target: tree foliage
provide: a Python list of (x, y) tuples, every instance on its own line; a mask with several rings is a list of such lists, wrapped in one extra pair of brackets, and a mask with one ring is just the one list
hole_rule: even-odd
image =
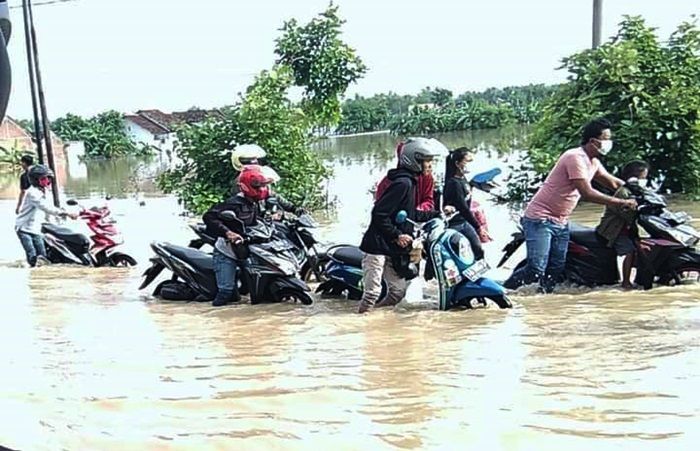
[(545, 176), (563, 150), (578, 145), (581, 127), (593, 117), (607, 117), (614, 125), (615, 148), (606, 158), (607, 167), (618, 167), (632, 159), (645, 159), (652, 165), (652, 176), (662, 182), (662, 188), (668, 191), (700, 195), (700, 32), (695, 23), (683, 22), (665, 43), (659, 40), (654, 29), (647, 26), (642, 18), (627, 16), (621, 24), (617, 35), (608, 42), (596, 49), (582, 51), (564, 59), (562, 67), (569, 72), (568, 81), (544, 107), (542, 119), (536, 125), (529, 140), (528, 157), (531, 171), (523, 171), (512, 181), (511, 196), (523, 198)]
[(539, 119), (542, 105), (559, 87), (540, 85), (499, 88), (490, 88), (482, 92), (466, 92), (455, 98), (452, 92), (446, 89), (426, 87), (416, 95), (381, 94), (366, 98), (357, 96), (344, 102), (342, 109), (342, 119), (336, 132), (343, 134), (357, 133), (390, 129), (394, 133), (401, 135), (497, 128), (515, 123), (530, 124)]
[[(260, 73), (238, 102), (223, 111), (223, 118), (210, 119), (201, 124), (184, 126), (178, 133), (178, 142), (175, 150), (180, 161), (177, 166), (161, 175), (159, 185), (167, 192), (174, 192), (189, 211), (200, 213), (233, 191), (237, 174), (233, 171), (230, 161), (230, 150), (239, 144), (256, 143), (267, 150), (269, 164), (280, 174), (281, 180), (274, 188), (292, 201), (310, 207), (319, 206), (322, 199), (321, 182), (331, 173), (311, 149), (313, 129), (336, 124), (340, 116), (340, 99), (348, 85), (360, 77), (365, 71), (364, 66), (353, 50), (340, 39), (340, 27), (343, 23), (337, 15), (337, 7), (332, 5), (307, 25), (300, 26), (295, 20), (287, 22), (282, 30), (283, 34), (277, 41), (278, 62), (271, 69)], [(299, 104), (292, 103), (288, 94), (292, 86), (304, 87), (304, 96)]]
[(344, 22), (338, 15), (338, 7), (331, 4), (325, 11), (305, 25), (299, 25), (296, 19), (286, 21), (281, 29), (282, 35), (276, 41), (277, 64), (291, 68), (294, 79), (294, 85), (304, 87), (306, 93), (301, 105), (305, 113), (319, 126), (329, 126), (337, 124), (340, 119), (340, 100), (350, 84), (356, 81), (366, 72), (367, 68), (351, 47), (341, 40), (341, 28)]
[(64, 140), (71, 141), (83, 141), (85, 146), (85, 153), (88, 158), (102, 157), (109, 158), (124, 156), (134, 156), (151, 154), (151, 148), (134, 144), (127, 135), (124, 128), (123, 114), (115, 111), (107, 111), (90, 118), (84, 118), (70, 113), (63, 117), (56, 119), (51, 125), (51, 129)]

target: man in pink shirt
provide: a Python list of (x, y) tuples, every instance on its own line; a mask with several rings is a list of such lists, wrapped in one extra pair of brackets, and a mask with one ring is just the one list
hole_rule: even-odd
[(608, 196), (594, 189), (590, 181), (595, 180), (614, 189), (623, 185), (622, 180), (610, 175), (601, 164), (599, 157), (607, 154), (612, 149), (611, 125), (606, 119), (596, 119), (586, 125), (583, 130), (580, 147), (569, 149), (561, 155), (556, 164), (525, 210), (521, 223), (525, 234), (527, 250), (527, 265), (517, 271), (503, 284), (506, 288), (515, 289), (522, 285), (539, 282), (541, 291), (548, 293), (552, 292), (555, 284), (560, 281), (564, 270), (569, 239), (569, 218), (581, 198), (595, 203), (626, 208), (636, 208), (635, 200), (625, 200)]

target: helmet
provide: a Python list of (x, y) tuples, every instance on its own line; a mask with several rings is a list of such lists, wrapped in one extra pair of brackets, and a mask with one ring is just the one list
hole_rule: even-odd
[(262, 173), (269, 181), (269, 183), (273, 184), (279, 182), (281, 178), (278, 174), (272, 167), (268, 166), (260, 166), (260, 169)]
[(269, 189), (267, 185), (271, 182), (270, 178), (263, 173), (261, 165), (246, 165), (238, 178), (238, 185), (244, 196), (255, 201), (259, 201), (267, 199), (270, 194)]
[(29, 181), (32, 186), (45, 188), (44, 187), (50, 186), (51, 180), (54, 176), (53, 171), (44, 165), (39, 164), (33, 166), (28, 170), (27, 174)]
[(266, 155), (266, 151), (261, 147), (255, 144), (243, 144), (235, 147), (231, 154), (231, 160), (233, 167), (236, 171), (241, 172), (244, 166), (252, 164), (258, 164)]
[(408, 138), (401, 149), (401, 154), (399, 158), (399, 167), (404, 168), (416, 173), (422, 172), (422, 162), (445, 155), (450, 151), (441, 142), (433, 138), (427, 138), (419, 137), (417, 138)]

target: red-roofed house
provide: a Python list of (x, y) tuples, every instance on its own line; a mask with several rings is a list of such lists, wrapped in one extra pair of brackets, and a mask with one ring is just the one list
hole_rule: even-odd
[[(175, 133), (168, 124), (161, 123), (160, 121), (155, 120), (153, 114), (142, 114), (145, 112), (140, 111), (133, 115), (126, 115), (124, 118), (125, 130), (132, 142), (149, 146), (159, 149), (161, 151), (171, 152), (173, 148), (175, 140)], [(148, 110), (152, 112), (158, 110)], [(163, 115), (165, 113), (157, 112)]]
[(162, 151), (171, 152), (175, 143), (176, 137), (175, 131), (178, 125), (185, 124), (192, 124), (201, 122), (208, 118), (216, 117), (220, 117), (221, 113), (217, 110), (204, 110), (194, 109), (182, 112), (175, 112), (168, 114), (156, 109), (151, 109), (147, 110), (140, 110), (132, 115), (127, 115), (124, 117), (126, 133), (134, 143), (148, 145), (156, 148)]

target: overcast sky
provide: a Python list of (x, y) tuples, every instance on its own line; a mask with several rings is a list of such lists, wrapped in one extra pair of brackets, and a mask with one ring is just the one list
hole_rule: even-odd
[[(328, 0), (198, 0), (194, 1), (152, 0), (78, 0), (69, 3), (35, 7), (35, 19), (49, 115), (54, 118), (67, 112), (89, 115), (109, 108), (127, 112), (139, 109), (158, 108), (166, 111), (199, 107), (214, 107), (232, 102), (258, 71), (272, 66), (274, 41), (284, 20), (294, 17), (304, 22), (327, 7)], [(383, 92), (414, 93), (429, 85), (449, 88), (456, 93), (496, 86), (559, 82), (566, 74), (555, 70), (562, 57), (590, 46), (592, 0), (425, 0), (336, 0), (345, 23), (345, 39), (356, 49), (370, 70), (349, 92), (367, 95)], [(680, 22), (700, 13), (700, 0), (604, 0), (604, 37), (612, 36), (623, 14), (642, 14), (665, 40)], [(13, 35), (10, 45), (14, 82), (9, 114), (20, 119), (31, 117), (21, 9), (12, 9)], [(21, 4), (20, 0), (9, 0), (10, 5)]]

